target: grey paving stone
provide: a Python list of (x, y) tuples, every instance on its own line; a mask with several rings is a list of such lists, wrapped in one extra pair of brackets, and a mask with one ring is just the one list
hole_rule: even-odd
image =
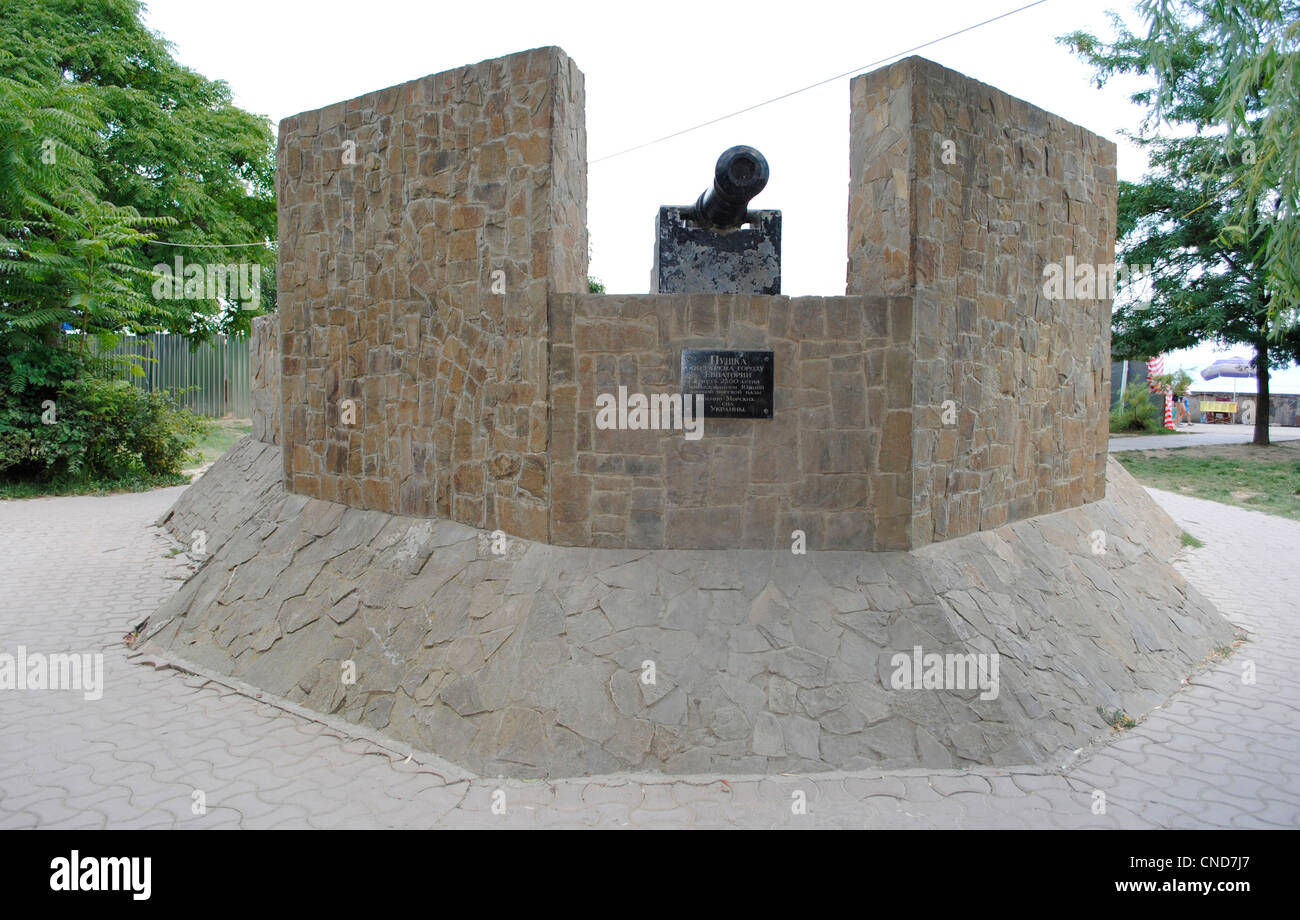
[[(1066, 777), (1031, 768), (1001, 773), (946, 771), (867, 772), (750, 778), (691, 776), (668, 782), (613, 776), (521, 785), (506, 780), (507, 816), (490, 814), (495, 779), (448, 783), (440, 773), (363, 739), (265, 704), (204, 679), (142, 666), (129, 659), (121, 637), (138, 617), (175, 593), (188, 565), (149, 524), (172, 504), (176, 489), (144, 494), (0, 502), (0, 558), (5, 559), (6, 594), (0, 624), (6, 645), (103, 652), (111, 690), (94, 705), (58, 692), (0, 693), (0, 827), (660, 827), (1300, 827), (1300, 741), (1294, 728), (1300, 690), (1289, 678), (1300, 663), (1300, 632), (1292, 600), (1300, 595), (1300, 571), (1273, 563), (1285, 548), (1300, 549), (1300, 523), (1179, 496), (1155, 493), (1174, 519), (1209, 544), (1180, 558), (1179, 571), (1251, 635), (1251, 641), (1111, 744), (1091, 751)], [(1242, 655), (1255, 662), (1260, 682), (1245, 686), (1239, 679)], [(810, 814), (794, 816), (789, 806), (793, 788), (806, 791)], [(1094, 787), (1107, 793), (1107, 814), (1097, 817), (1089, 808)], [(191, 792), (199, 787), (207, 794), (207, 814), (191, 814)]]

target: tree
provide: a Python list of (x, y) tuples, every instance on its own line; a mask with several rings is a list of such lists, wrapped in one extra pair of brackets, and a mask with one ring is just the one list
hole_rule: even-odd
[(1182, 398), (1187, 392), (1193, 381), (1190, 375), (1184, 370), (1180, 368), (1174, 372), (1156, 375), (1153, 379), (1160, 387), (1162, 392), (1167, 391), (1176, 399)]
[[(110, 339), (125, 332), (175, 331), (197, 339), (215, 332), (246, 329), (251, 314), (231, 309), (230, 300), (209, 284), (190, 286), (189, 266), (212, 269), (212, 262), (253, 261), (268, 272), (275, 255), (266, 245), (228, 251), (207, 246), (270, 240), (275, 229), (273, 142), (268, 121), (234, 107), (226, 84), (206, 79), (174, 62), (164, 42), (143, 27), (137, 0), (0, 0), (0, 474), (51, 480), (83, 476), (174, 475), (198, 431), (188, 414), (170, 409), (162, 393), (141, 393), (113, 375), (87, 346), (92, 336)], [(177, 251), (186, 256), (185, 284), (159, 297), (157, 263), (172, 267)], [(161, 245), (166, 239), (205, 248), (177, 249)], [(207, 271), (207, 278), (230, 279), (227, 271)]]
[(1234, 216), (1240, 223), (1228, 229), (1245, 237), (1252, 221), (1261, 221), (1268, 229), (1261, 260), (1274, 294), (1270, 310), (1273, 319), (1284, 318), (1292, 325), (1300, 318), (1300, 97), (1300, 2), (1293, 0), (1144, 0), (1141, 6), (1151, 25), (1150, 41), (1158, 42), (1151, 60), (1158, 83), (1157, 110), (1177, 104), (1181, 64), (1171, 52), (1190, 21), (1222, 55), (1227, 65), (1214, 97), (1213, 120), (1225, 129), (1231, 147), (1242, 156), (1239, 176), (1245, 194), (1239, 197)]
[(1151, 394), (1146, 383), (1140, 381), (1129, 384), (1121, 393), (1119, 401), (1110, 413), (1110, 429), (1112, 433), (1139, 431), (1154, 431), (1161, 427), (1157, 419), (1157, 411), (1151, 399)]
[(60, 241), (37, 238), (27, 247), (24, 259), (14, 262), (12, 274), (19, 278), (26, 276), (57, 279), (59, 296), (58, 302), (25, 310), (22, 301), (9, 305), (0, 304), (0, 324), (17, 333), (33, 333), (43, 341), (50, 341), (49, 329), (74, 328), (81, 334), (77, 346), (84, 356), (90, 336), (113, 340), (123, 332), (145, 333), (157, 328), (169, 319), (166, 310), (141, 293), (136, 283), (141, 277), (152, 281), (154, 274), (132, 263), (138, 248), (151, 238), (143, 230), (172, 225), (168, 218), (143, 218), (132, 209), (90, 200), (77, 203), (76, 210), (59, 221), (58, 228), (67, 234)]
[[(216, 244), (240, 244), (274, 240), (276, 229), (274, 190), (274, 141), (269, 120), (235, 107), (226, 83), (207, 79), (173, 60), (167, 42), (143, 26), (139, 0), (2, 0), (4, 28), (0, 30), (0, 55), (8, 54), (4, 70), (29, 86), (82, 88), (80, 103), (97, 121), (87, 152), (100, 198), (115, 206), (174, 221), (164, 238), (185, 248), (144, 241), (128, 261), (145, 272), (157, 263), (170, 264), (179, 253), (186, 261), (257, 262), (267, 276), (274, 268), (275, 252), (268, 245), (209, 248)], [(219, 300), (200, 296), (167, 305), (166, 328), (199, 338), (216, 331), (246, 331), (251, 314), (230, 310)], [(131, 282), (144, 296), (149, 294), (150, 279), (138, 273)]]
[(165, 313), (142, 296), (135, 281), (151, 274), (135, 264), (140, 245), (150, 239), (143, 229), (175, 223), (165, 218), (142, 218), (133, 208), (113, 206), (96, 197), (101, 188), (87, 153), (99, 124), (88, 106), (85, 93), (78, 85), (43, 85), (26, 80), (0, 77), (0, 336), (4, 336), (6, 353), (32, 344), (55, 345), (64, 327), (82, 331), (82, 350), (89, 334), (109, 335), (165, 321)]
[[(1149, 155), (1149, 170), (1139, 183), (1120, 182), (1118, 209), (1119, 262), (1129, 265), (1150, 265), (1149, 300), (1121, 302), (1113, 317), (1113, 352), (1117, 358), (1142, 358), (1210, 341), (1247, 344), (1255, 350), (1260, 409), (1255, 421), (1254, 444), (1268, 445), (1268, 370), (1300, 359), (1300, 328), (1285, 305), (1296, 296), (1274, 263), (1280, 245), (1274, 237), (1288, 232), (1285, 207), (1278, 207), (1280, 182), (1261, 190), (1258, 149), (1267, 146), (1266, 133), (1278, 129), (1266, 107), (1275, 89), (1257, 84), (1241, 98), (1235, 94), (1237, 66), (1207, 8), (1224, 6), (1211, 0), (1156, 0), (1140, 5), (1154, 21), (1150, 36), (1137, 37), (1117, 15), (1110, 16), (1117, 36), (1109, 44), (1080, 31), (1059, 39), (1094, 66), (1098, 86), (1117, 73), (1152, 77), (1156, 83), (1132, 96), (1149, 110), (1134, 138)], [(1243, 16), (1257, 15), (1264, 30), (1277, 3), (1226, 4)], [(1225, 98), (1240, 101), (1231, 120), (1222, 113)]]

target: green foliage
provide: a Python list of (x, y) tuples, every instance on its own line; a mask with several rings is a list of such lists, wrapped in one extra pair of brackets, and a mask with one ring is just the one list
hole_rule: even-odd
[[(74, 229), (88, 210), (102, 205), (95, 196), (100, 187), (86, 152), (98, 125), (89, 109), (87, 95), (81, 87), (58, 84), (49, 87), (19, 77), (0, 76), (0, 337), (53, 343), (63, 322), (80, 319), (80, 312), (70, 305), (72, 278), (81, 238)], [(0, 62), (11, 66), (13, 57), (0, 49)], [(86, 240), (92, 249), (106, 241)]]
[[(1118, 16), (1111, 15), (1116, 37), (1110, 44), (1081, 31), (1060, 38), (1094, 66), (1099, 87), (1116, 74), (1146, 76), (1153, 82), (1131, 98), (1149, 110), (1138, 139), (1151, 145), (1154, 171), (1140, 186), (1127, 188), (1138, 217), (1161, 213), (1174, 231), (1180, 228), (1199, 246), (1213, 240), (1234, 259), (1224, 272), (1254, 275), (1275, 338), (1295, 327), (1300, 316), (1300, 75), (1300, 1), (1287, 0), (1142, 0), (1136, 7), (1148, 27), (1145, 34), (1135, 35)], [(1176, 138), (1156, 139), (1161, 123), (1178, 129)], [(1134, 221), (1120, 217), (1121, 236), (1131, 229)], [(1224, 256), (1191, 261), (1209, 268)]]
[(1266, 447), (1235, 445), (1192, 447), (1169, 450), (1122, 451), (1114, 455), (1135, 478), (1145, 486), (1294, 519), (1300, 521), (1300, 442), (1289, 441)]
[(1174, 372), (1156, 375), (1153, 379), (1164, 389), (1171, 391), (1175, 399), (1182, 398), (1187, 392), (1193, 381), (1192, 377), (1184, 370), (1180, 368)]
[(1158, 81), (1155, 111), (1177, 110), (1187, 90), (1183, 81), (1189, 69), (1181, 54), (1186, 35), (1215, 50), (1214, 82), (1198, 84), (1198, 95), (1211, 106), (1209, 123), (1223, 129), (1235, 166), (1232, 175), (1241, 193), (1235, 194), (1224, 236), (1236, 244), (1259, 244), (1255, 252), (1272, 293), (1270, 319), (1284, 321), (1274, 329), (1295, 325), (1300, 317), (1300, 20), (1300, 2), (1288, 0), (1144, 0), (1139, 8), (1150, 24), (1151, 69)]
[(135, 250), (149, 237), (138, 228), (164, 226), (174, 222), (164, 218), (142, 218), (133, 209), (118, 207), (88, 198), (75, 202), (56, 221), (59, 236), (26, 238), (14, 257), (0, 261), (0, 271), (11, 284), (6, 300), (0, 301), (0, 331), (19, 341), (54, 341), (64, 324), (82, 333), (76, 345), (84, 351), (89, 335), (110, 339), (125, 331), (144, 333), (159, 328), (170, 316), (165, 306), (142, 293), (137, 279), (153, 280), (153, 274), (135, 264)]
[(121, 477), (92, 479), (73, 479), (69, 478), (47, 481), (20, 480), (10, 481), (0, 475), (0, 499), (22, 499), (40, 497), (93, 494), (100, 495), (121, 492), (137, 492), (172, 486), (185, 485), (190, 482), (190, 477), (182, 473), (152, 475), (139, 473), (133, 473)]
[[(167, 44), (144, 27), (138, 0), (4, 0), (0, 36), (0, 493), (17, 494), (30, 487), (58, 491), (174, 480), (206, 425), (162, 394), (142, 392), (120, 378), (123, 368), (96, 359), (90, 338), (109, 346), (125, 332), (174, 331), (199, 339), (217, 331), (246, 331), (252, 316), (204, 287), (187, 299), (154, 296), (157, 262), (171, 266), (178, 251), (188, 264), (255, 262), (262, 277), (263, 303), (274, 303), (274, 252), (266, 245), (230, 250), (211, 245), (269, 240), (275, 232), (274, 149), (269, 122), (233, 106), (227, 85), (206, 79), (172, 60)], [(171, 241), (200, 245), (189, 249), (166, 248), (154, 240), (163, 233)]]
[(7, 73), (14, 64), (13, 56), (0, 49), (0, 64), (5, 70), (0, 76), (0, 242), (18, 246), (25, 232), (51, 228), (54, 220), (65, 214), (61, 202), (66, 203), (67, 189), (94, 191), (97, 186), (90, 158), (82, 151), (90, 145), (98, 123), (83, 87), (60, 83), (45, 85)]
[(595, 293), (602, 294), (606, 293), (605, 285), (600, 280), (593, 276), (588, 276), (588, 285), (589, 293)]
[(1122, 391), (1119, 402), (1110, 413), (1110, 432), (1115, 433), (1138, 431), (1153, 431), (1162, 429), (1164, 425), (1158, 420), (1156, 407), (1152, 402), (1150, 392), (1146, 383), (1136, 382), (1129, 385)]
[(95, 130), (82, 88), (72, 85), (41, 86), (18, 78), (0, 77), (0, 338), (7, 353), (31, 349), (32, 358), (18, 360), (18, 366), (30, 368), (36, 356), (52, 357), (49, 347), (61, 341), (64, 326), (82, 331), (76, 347), (84, 352), (88, 335), (109, 338), (125, 330), (142, 331), (161, 327), (169, 317), (165, 308), (142, 293), (142, 283), (153, 275), (138, 266), (140, 246), (150, 238), (143, 230), (175, 223), (167, 218), (143, 218), (131, 208), (115, 206), (96, 197), (102, 185), (90, 169), (90, 159), (77, 145), (90, 149)]
[(1136, 726), (1138, 722), (1130, 717), (1121, 710), (1117, 709), (1108, 709), (1099, 706), (1096, 710), (1106, 723), (1114, 729), (1118, 731), (1125, 731)]
[[(138, 0), (5, 0), (0, 41), (4, 77), (0, 92), (0, 216), (19, 220), (0, 232), (27, 261), (40, 263), (0, 290), (0, 299), (41, 300), (41, 310), (78, 295), (59, 289), (59, 257), (89, 255), (66, 252), (77, 231), (50, 218), (57, 211), (79, 215), (108, 234), (112, 225), (139, 230), (162, 226), (132, 219), (144, 214), (168, 222), (166, 240), (205, 248), (175, 248), (140, 238), (128, 239), (114, 257), (117, 289), (91, 284), (85, 295), (107, 304), (133, 302), (126, 289), (149, 298), (152, 267), (181, 255), (188, 262), (257, 262), (263, 271), (263, 309), (274, 303), (274, 250), (270, 247), (206, 248), (215, 245), (273, 240), (275, 232), (274, 143), (269, 120), (234, 107), (227, 84), (205, 78), (173, 60), (167, 43), (144, 27)], [(251, 311), (233, 310), (228, 302), (201, 296), (159, 304), (147, 321), (155, 327), (200, 338), (217, 331), (246, 332)], [(75, 210), (89, 196), (113, 209), (106, 213)], [(57, 164), (40, 161), (48, 137), (56, 140)], [(4, 205), (16, 201), (22, 206), (18, 214)]]
[(0, 395), (0, 399), (20, 400), (26, 399), (35, 404), (55, 397), (63, 382), (77, 376), (86, 363), (78, 354), (56, 343), (32, 342), (25, 348), (9, 350), (0, 346)]
[(1184, 348), (1206, 341), (1263, 346), (1274, 367), (1300, 358), (1300, 325), (1278, 321), (1278, 306), (1289, 297), (1271, 271), (1265, 253), (1280, 225), (1264, 199), (1248, 190), (1257, 165), (1249, 163), (1243, 142), (1258, 135), (1267, 116), (1258, 100), (1244, 111), (1245, 121), (1231, 132), (1219, 114), (1219, 103), (1236, 65), (1231, 52), (1195, 7), (1208, 5), (1177, 0), (1165, 6), (1185, 19), (1157, 27), (1150, 36), (1135, 36), (1118, 17), (1111, 16), (1117, 38), (1109, 44), (1083, 32), (1061, 38), (1094, 67), (1098, 86), (1117, 74), (1147, 76), (1154, 82), (1131, 97), (1149, 110), (1135, 139), (1148, 153), (1151, 168), (1140, 183), (1119, 183), (1119, 262), (1152, 266), (1150, 301), (1122, 303), (1114, 317), (1113, 354), (1118, 358), (1138, 358)]
[(115, 374), (111, 364), (69, 348), (62, 343), (27, 342), (21, 348), (7, 348), (13, 338), (0, 340), (0, 481), (10, 485), (22, 482), (53, 485), (176, 476), (207, 426), (188, 410), (178, 408), (166, 394), (144, 392)]
[[(1300, 1), (1144, 0), (1138, 7), (1151, 29), (1137, 36), (1113, 13), (1114, 41), (1106, 42), (1080, 31), (1059, 39), (1093, 65), (1098, 86), (1118, 74), (1148, 77), (1151, 83), (1130, 97), (1149, 110), (1134, 140), (1146, 149), (1151, 167), (1140, 183), (1120, 182), (1118, 206), (1119, 262), (1151, 266), (1149, 299), (1121, 298), (1113, 316), (1112, 352), (1115, 358), (1140, 358), (1211, 342), (1222, 345), (1247, 344), (1255, 350), (1260, 399), (1268, 399), (1268, 370), (1300, 360), (1300, 287), (1294, 265), (1286, 265), (1297, 250), (1296, 185), (1300, 180), (1300, 106), (1295, 95), (1300, 67), (1296, 21)], [(1259, 413), (1254, 443), (1268, 444), (1267, 413)]]
[(0, 480), (50, 482), (113, 480), (133, 477), (177, 474), (206, 429), (206, 424), (187, 410), (178, 408), (165, 394), (144, 392), (122, 379), (82, 376), (64, 380), (49, 397), (47, 388), (35, 388), (16, 394), (9, 390), (0, 391)]

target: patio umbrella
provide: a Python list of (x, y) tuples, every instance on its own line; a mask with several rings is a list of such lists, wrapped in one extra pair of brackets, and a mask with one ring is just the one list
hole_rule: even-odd
[(1252, 359), (1236, 357), (1230, 357), (1217, 360), (1199, 372), (1204, 380), (1209, 380), (1221, 377), (1233, 378), (1233, 397), (1237, 396), (1235, 378), (1254, 378), (1256, 374)]
[(1244, 378), (1254, 378), (1256, 374), (1252, 359), (1247, 359), (1236, 357), (1231, 357), (1217, 360), (1200, 372), (1203, 379), (1210, 380), (1219, 377)]

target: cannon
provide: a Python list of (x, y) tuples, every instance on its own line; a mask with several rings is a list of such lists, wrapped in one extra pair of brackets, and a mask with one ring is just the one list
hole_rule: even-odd
[(713, 184), (690, 206), (664, 206), (659, 209), (651, 290), (657, 293), (780, 293), (781, 212), (777, 210), (749, 210), (749, 202), (766, 187), (770, 173), (766, 158), (752, 146), (738, 145), (725, 150), (715, 164)]
[(768, 181), (770, 173), (767, 161), (759, 151), (749, 146), (739, 145), (728, 149), (719, 158), (716, 164), (713, 187), (700, 195), (691, 216), (703, 227), (717, 229), (735, 229), (745, 224), (749, 202), (763, 190)]

